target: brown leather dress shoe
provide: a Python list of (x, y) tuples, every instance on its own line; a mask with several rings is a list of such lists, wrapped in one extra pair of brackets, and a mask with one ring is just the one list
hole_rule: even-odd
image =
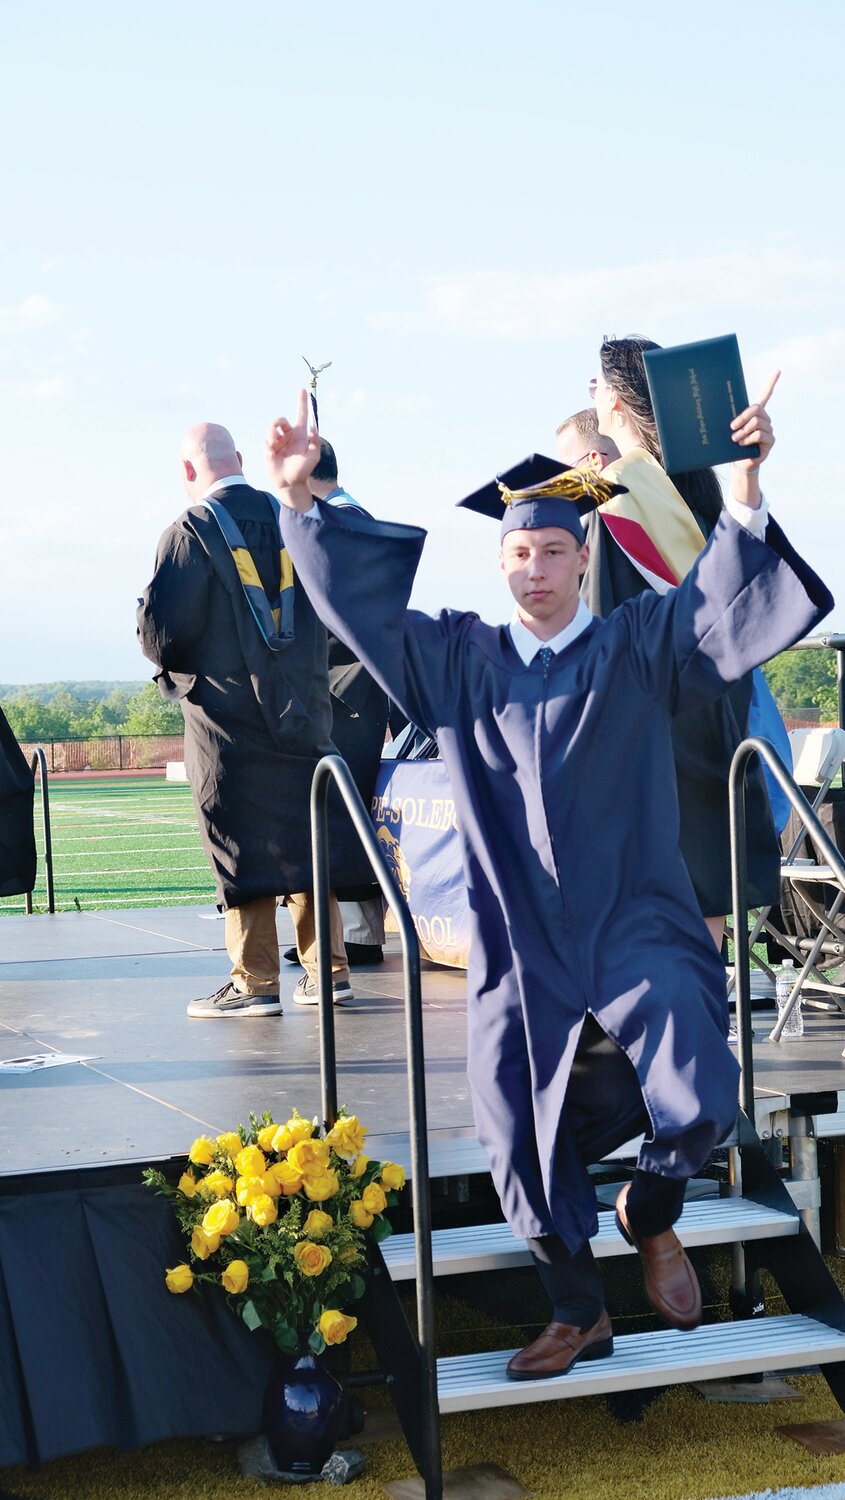
[(670, 1229), (659, 1234), (637, 1239), (627, 1219), (627, 1200), (630, 1183), (626, 1183), (616, 1199), (616, 1224), (624, 1237), (639, 1253), (643, 1271), (647, 1297), (655, 1311), (671, 1326), (681, 1330), (693, 1329), (701, 1322), (702, 1302), (699, 1284), (692, 1266), (674, 1230)]
[(521, 1380), (541, 1379), (564, 1374), (579, 1360), (595, 1360), (610, 1356), (613, 1352), (612, 1327), (606, 1310), (602, 1310), (599, 1319), (590, 1329), (582, 1330), (575, 1326), (552, 1321), (536, 1340), (513, 1356), (506, 1367), (510, 1379)]

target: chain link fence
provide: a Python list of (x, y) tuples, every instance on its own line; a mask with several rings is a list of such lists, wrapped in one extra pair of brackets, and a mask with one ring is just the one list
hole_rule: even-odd
[(184, 757), (184, 737), (180, 735), (116, 735), (85, 740), (44, 740), (20, 745), (28, 761), (39, 744), (43, 748), (49, 772), (65, 772), (142, 770), (164, 768), (168, 761), (182, 761)]

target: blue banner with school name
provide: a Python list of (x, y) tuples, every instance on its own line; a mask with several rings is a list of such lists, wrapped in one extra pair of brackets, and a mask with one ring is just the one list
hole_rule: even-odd
[(469, 911), (460, 853), (454, 802), (446, 770), (441, 761), (382, 761), (378, 774), (372, 804), (372, 819), (380, 845), (397, 886), (409, 906), (423, 952), (434, 961), (456, 967), (467, 967), (469, 944)]

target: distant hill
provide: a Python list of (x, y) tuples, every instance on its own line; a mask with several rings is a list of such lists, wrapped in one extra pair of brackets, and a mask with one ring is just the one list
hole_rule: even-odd
[(43, 704), (49, 703), (59, 692), (67, 692), (83, 701), (105, 701), (114, 691), (122, 691), (131, 696), (141, 691), (150, 679), (129, 681), (79, 681), (69, 680), (57, 682), (25, 685), (21, 684), (0, 684), (0, 700), (9, 701), (25, 695)]

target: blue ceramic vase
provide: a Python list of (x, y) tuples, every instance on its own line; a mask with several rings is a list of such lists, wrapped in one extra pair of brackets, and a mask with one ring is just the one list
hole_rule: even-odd
[(342, 1417), (343, 1390), (340, 1384), (327, 1369), (321, 1357), (310, 1353), (281, 1357), (279, 1366), (269, 1379), (264, 1396), (263, 1427), (278, 1469), (284, 1473), (318, 1476), (334, 1448)]

